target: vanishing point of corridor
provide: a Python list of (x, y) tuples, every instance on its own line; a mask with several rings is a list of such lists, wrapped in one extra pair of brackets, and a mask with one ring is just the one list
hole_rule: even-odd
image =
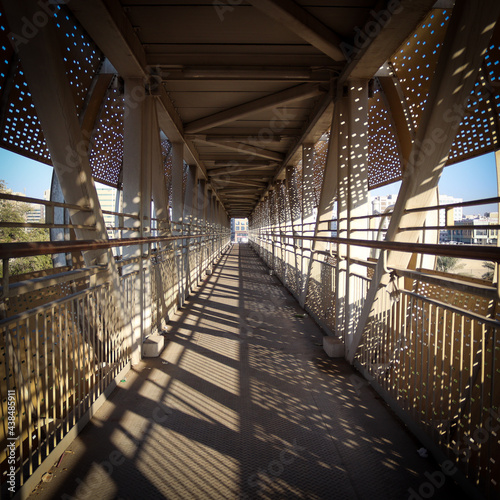
[[(118, 388), (51, 470), (51, 481), (40, 485), (30, 497), (40, 499), (234, 499), (239, 498), (302, 499), (401, 499), (411, 497), (412, 488), (417, 490), (425, 476), (439, 470), (434, 462), (417, 455), (418, 445), (364, 381), (344, 360), (330, 360), (322, 349), (322, 333), (291, 296), (247, 245), (234, 245), (169, 324), (166, 347), (160, 358), (142, 361), (121, 381)], [(452, 485), (446, 484), (435, 491), (433, 498), (450, 498)]]

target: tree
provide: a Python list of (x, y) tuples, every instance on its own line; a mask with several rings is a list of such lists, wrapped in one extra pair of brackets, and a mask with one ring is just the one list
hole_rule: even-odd
[(495, 266), (494, 263), (490, 262), (483, 262), (483, 267), (488, 270), (482, 275), (482, 279), (486, 280), (493, 281), (494, 275)]
[[(3, 243), (49, 241), (49, 233), (48, 229), (40, 228), (4, 227), (0, 227), (0, 242)], [(22, 274), (42, 270), (52, 267), (51, 255), (42, 255), (27, 257), (17, 258), (9, 260), (9, 272), (11, 275)], [(0, 222), (15, 222), (19, 223), (26, 222), (26, 216), (30, 209), (29, 204), (16, 201), (0, 199)], [(5, 193), (12, 194), (11, 190), (7, 188), (4, 181), (0, 179), (0, 193)], [(1, 276), (4, 269), (0, 269)]]
[(457, 258), (446, 256), (438, 256), (437, 258), (436, 269), (438, 271), (444, 272), (448, 272), (452, 270), (457, 266), (459, 259)]

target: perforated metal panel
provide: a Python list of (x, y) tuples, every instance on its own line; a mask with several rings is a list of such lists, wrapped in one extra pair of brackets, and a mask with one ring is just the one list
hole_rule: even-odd
[(448, 163), (455, 163), (467, 158), (477, 156), (494, 150), (498, 145), (500, 102), (500, 88), (498, 84), (500, 77), (500, 44), (492, 43), (488, 49), (482, 69), (475, 84), (473, 92), (468, 102), (466, 115), (462, 121), (456, 138), (451, 148)]
[(50, 157), (32, 99), (22, 70), (19, 65), (15, 74), (9, 102), (7, 107), (1, 141), (3, 146), (21, 154), (24, 154), (44, 163), (50, 163)]
[(369, 102), (369, 133), (368, 137), (369, 147), (369, 152), (368, 156), (369, 160), (368, 181), (371, 189), (400, 179), (402, 174), (401, 164), (395, 135), (389, 112), (385, 104), (380, 91), (376, 91)]
[(96, 130), (93, 140), (93, 146), (90, 155), (90, 161), (93, 177), (100, 182), (113, 186), (119, 187), (120, 178), (123, 156), (123, 126), (124, 100), (118, 89), (109, 88), (106, 98)]
[(171, 153), (172, 145), (168, 139), (164, 139), (161, 143), (163, 164), (164, 166), (165, 181), (166, 183), (169, 200), (169, 206), (171, 206), (172, 196), (172, 164)]
[[(13, 48), (8, 36), (9, 30), (5, 22), (5, 17), (0, 11), (0, 81), (2, 97), (6, 103), (4, 120), (1, 128), (0, 143), (5, 148), (47, 164), (51, 164), (50, 157), (32, 99), (25, 78), (22, 68), (13, 52)], [(95, 45), (63, 6), (52, 6), (55, 12), (54, 16), (58, 32), (63, 49), (67, 75), (73, 92), (77, 113), (81, 113), (92, 81), (102, 61), (102, 55)], [(9, 94), (4, 96), (4, 92)]]
[(324, 140), (318, 141), (315, 146), (315, 159), (313, 169), (314, 169), (313, 173), (314, 191), (315, 197), (314, 206), (318, 206), (320, 198), (323, 181), (327, 155), (328, 151), (328, 140), (330, 136), (330, 130), (325, 135)]
[(92, 80), (101, 65), (103, 58), (102, 54), (94, 43), (73, 18), (67, 9), (58, 6), (56, 13), (54, 17), (58, 28), (58, 33), (61, 38), (61, 43), (64, 48), (64, 60), (67, 74), (73, 93), (78, 115), (82, 111)]
[(392, 65), (403, 89), (415, 128), (417, 127), (426, 103), (432, 76), (435, 70), (450, 16), (450, 11), (444, 10), (433, 10), (415, 32), (404, 43), (391, 59)]

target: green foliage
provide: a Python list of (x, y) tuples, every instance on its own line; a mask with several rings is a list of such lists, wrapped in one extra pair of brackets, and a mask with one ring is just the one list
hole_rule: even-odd
[(457, 266), (459, 259), (454, 257), (444, 256), (438, 256), (437, 258), (436, 269), (438, 271), (445, 272), (449, 272), (451, 271)]
[[(0, 243), (7, 243), (45, 241), (49, 241), (49, 230), (44, 228), (3, 227), (0, 227)], [(9, 272), (11, 275), (22, 274), (42, 270), (52, 267), (52, 261), (50, 255), (42, 255), (40, 256), (35, 256), (12, 259), (9, 262)], [(30, 209), (29, 204), (10, 200), (0, 200), (0, 222), (26, 222), (26, 215)], [(0, 179), (0, 193), (13, 193), (6, 186), (4, 181)], [(0, 276), (3, 271), (0, 267)]]
[(482, 279), (486, 280), (493, 281), (495, 267), (494, 263), (490, 262), (483, 262), (483, 267), (488, 270), (482, 275)]

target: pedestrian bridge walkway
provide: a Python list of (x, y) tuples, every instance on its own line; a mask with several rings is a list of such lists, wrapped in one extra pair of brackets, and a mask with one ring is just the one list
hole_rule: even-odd
[[(50, 482), (42, 482), (30, 496), (39, 500), (62, 498), (135, 499), (231, 499), (240, 498), (293, 499), (419, 498), (415, 492), (437, 498), (450, 498), (457, 494), (452, 484), (439, 485), (444, 476), (431, 458), (421, 458), (416, 451), (421, 445), (413, 439), (364, 380), (344, 359), (328, 359), (322, 348), (322, 333), (275, 276), (269, 275), (267, 268), (248, 245), (234, 245), (169, 323), (165, 349), (159, 358), (144, 360), (129, 371), (113, 393), (49, 472)], [(436, 479), (434, 484), (428, 479), (433, 472)]]

